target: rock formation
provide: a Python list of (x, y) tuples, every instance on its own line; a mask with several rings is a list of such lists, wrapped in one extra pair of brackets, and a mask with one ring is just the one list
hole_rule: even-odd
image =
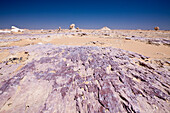
[(160, 29), (159, 28), (158, 26), (153, 29), (156, 30), (156, 31)]
[(59, 27), (58, 31), (61, 31), (61, 27)]
[(70, 30), (76, 30), (75, 25), (76, 24), (71, 24), (70, 26)]
[(23, 32), (25, 30), (21, 29), (20, 29), (14, 26), (11, 26), (11, 32)]
[[(28, 60), (32, 59), (30, 55), (36, 56), (33, 60), (29, 62), (24, 66), (20, 68), (20, 63), (7, 65), (11, 60), (0, 63), (0, 74), (1, 72), (0, 81), (0, 112), (5, 113), (18, 112), (16, 113), (27, 112), (34, 112), (39, 113), (46, 112), (50, 113), (54, 112), (63, 113), (77, 113), (75, 112), (83, 113), (87, 112), (94, 113), (100, 112), (101, 113), (150, 113), (168, 113), (170, 110), (169, 106), (170, 96), (170, 72), (168, 71), (169, 67), (160, 67), (155, 64), (148, 63), (148, 57), (135, 53), (119, 49), (94, 47), (85, 47), (63, 46), (57, 47), (53, 45), (32, 45), (18, 49), (18, 52), (22, 50), (27, 52), (26, 56)], [(10, 58), (13, 60), (21, 60), (14, 58)], [(21, 70), (14, 71), (19, 68)]]
[(168, 46), (170, 46), (170, 40), (169, 40), (165, 38), (149, 38), (137, 37), (133, 36), (135, 37), (127, 37), (124, 39), (129, 40), (134, 40), (138, 41), (145, 42), (148, 44), (161, 45), (162, 44)]
[(111, 30), (111, 29), (107, 27), (103, 27), (101, 30), (107, 31)]
[(44, 31), (44, 29), (41, 29), (41, 33), (45, 32)]

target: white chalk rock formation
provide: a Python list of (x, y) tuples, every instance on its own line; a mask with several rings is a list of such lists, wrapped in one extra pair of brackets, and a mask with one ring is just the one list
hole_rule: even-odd
[(61, 27), (59, 27), (58, 31), (61, 31)]
[(71, 24), (70, 26), (70, 30), (76, 30), (75, 25), (76, 24)]
[(14, 26), (11, 26), (11, 32), (23, 32), (25, 30), (21, 29), (20, 29)]
[(104, 27), (100, 30), (108, 31), (112, 30), (111, 29), (107, 27)]

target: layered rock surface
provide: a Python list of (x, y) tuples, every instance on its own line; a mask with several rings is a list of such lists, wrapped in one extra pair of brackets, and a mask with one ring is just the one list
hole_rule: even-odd
[(124, 39), (129, 40), (135, 40), (145, 42), (148, 44), (161, 45), (161, 44), (165, 45), (170, 46), (170, 40), (165, 38), (150, 38), (136, 37), (127, 37)]
[(21, 62), (22, 60), (17, 63), (13, 62), (9, 64), (12, 61), (6, 60), (0, 64), (0, 112), (4, 113), (35, 112), (45, 112), (49, 113), (53, 112), (60, 113), (91, 112), (93, 113), (97, 112), (124, 113), (126, 112), (131, 113), (144, 113), (148, 112), (163, 113), (168, 113), (170, 110), (169, 106), (170, 96), (170, 92), (169, 88), (170, 84), (170, 66), (169, 62), (163, 62), (163, 64), (149, 62), (149, 58), (139, 54), (119, 49), (110, 48), (92, 47), (61, 46), (57, 47), (53, 45), (32, 45), (21, 48), (10, 48), (14, 52), (25, 51), (28, 55), (26, 61)]

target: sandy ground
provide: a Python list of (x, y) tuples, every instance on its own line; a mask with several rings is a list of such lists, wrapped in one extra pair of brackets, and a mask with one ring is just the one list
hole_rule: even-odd
[[(148, 43), (134, 40), (126, 40), (123, 38), (128, 37), (134, 37), (159, 38), (163, 38), (169, 40), (170, 40), (170, 31), (166, 31), (138, 30), (114, 30), (110, 31), (90, 30), (81, 30), (79, 31), (84, 33), (88, 34), (83, 36), (76, 34), (78, 32), (66, 30), (60, 31), (54, 30), (44, 30), (43, 32), (39, 30), (26, 30), (26, 32), (25, 33), (5, 34), (7, 35), (3, 34), (0, 35), (0, 39), (6, 39), (6, 36), (14, 36), (7, 39), (18, 39), (17, 36), (19, 36), (20, 41), (9, 41), (5, 42), (1, 41), (0, 43), (0, 47), (24, 46), (38, 44), (45, 44), (49, 43), (60, 46), (61, 45), (65, 45), (86, 46), (92, 46), (109, 47), (118, 48), (138, 53), (152, 58), (165, 59), (169, 60), (170, 58), (170, 47), (162, 44), (158, 45), (150, 44), (146, 44)], [(8, 50), (4, 50), (3, 53), (1, 50), (0, 57), (2, 59), (8, 56)], [(37, 35), (46, 35), (43, 37), (37, 38), (36, 39)], [(26, 36), (30, 36), (32, 38), (25, 38)], [(66, 35), (65, 36), (66, 33), (70, 33)]]

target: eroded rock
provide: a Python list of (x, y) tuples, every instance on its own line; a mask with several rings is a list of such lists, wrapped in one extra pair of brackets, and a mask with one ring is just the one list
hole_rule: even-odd
[(154, 27), (154, 30), (158, 31), (159, 29), (158, 25), (157, 27)]
[(15, 26), (11, 26), (11, 32), (24, 32), (24, 30), (16, 27)]
[(75, 25), (76, 24), (71, 24), (70, 26), (70, 30), (76, 30)]
[[(169, 112), (170, 90), (169, 91), (170, 79), (169, 77), (170, 73), (166, 70), (169, 68), (161, 68), (161, 70), (144, 61), (149, 58), (139, 54), (118, 49), (111, 48), (89, 47), (80, 47), (64, 46), (58, 47), (47, 45), (36, 45), (23, 48), (27, 52), (24, 54), (28, 54), (28, 48), (31, 55), (31, 51), (38, 53), (37, 58), (28, 63), (18, 71), (11, 73), (11, 75), (3, 81), (0, 82), (0, 112), (74, 112), (112, 112), (110, 113), (119, 112), (134, 112), (138, 113), (143, 112), (159, 112), (164, 113)], [(9, 65), (0, 64), (1, 70), (8, 67)], [(4, 77), (6, 76), (1, 76), (1, 81)], [(14, 66), (18, 64), (13, 64)]]

